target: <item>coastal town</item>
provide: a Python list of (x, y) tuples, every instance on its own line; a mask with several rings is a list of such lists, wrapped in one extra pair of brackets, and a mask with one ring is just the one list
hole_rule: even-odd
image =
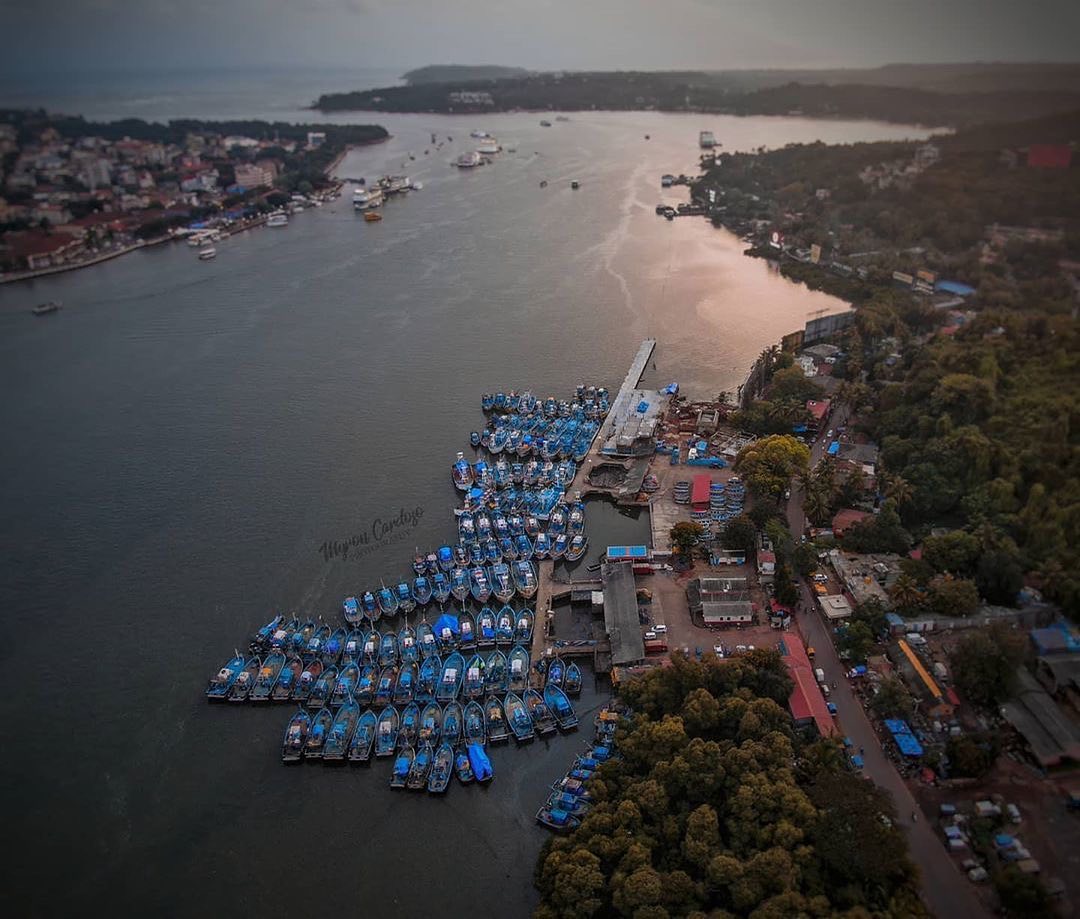
[(200, 230), (227, 234), (265, 223), (269, 215), (315, 205), (338, 187), (327, 175), (351, 144), (372, 142), (387, 136), (385, 130), (372, 126), (321, 126), (273, 125), (257, 122), (227, 123), (173, 122), (166, 126), (136, 122), (97, 125), (70, 118), (42, 116), (39, 112), (0, 112), (0, 283), (81, 267)]

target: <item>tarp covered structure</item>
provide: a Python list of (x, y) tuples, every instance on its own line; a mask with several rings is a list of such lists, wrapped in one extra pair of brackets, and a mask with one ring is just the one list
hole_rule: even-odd
[(433, 630), (436, 635), (441, 635), (445, 629), (449, 629), (455, 635), (459, 634), (460, 629), (458, 617), (444, 612), (434, 623)]

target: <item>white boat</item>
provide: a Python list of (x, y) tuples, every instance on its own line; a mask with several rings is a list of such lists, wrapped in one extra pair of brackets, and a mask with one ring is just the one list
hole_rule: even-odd
[(269, 227), (283, 227), (288, 225), (288, 217), (286, 213), (282, 211), (277, 211), (269, 215), (266, 225)]
[(470, 132), (470, 137), (477, 139), (485, 139), (491, 137), (487, 131), (479, 130), (474, 130)]
[(213, 246), (209, 246), (198, 251), (198, 258), (201, 260), (210, 260), (216, 258), (216, 250)]
[(711, 149), (718, 145), (712, 131), (701, 131), (699, 134), (699, 146), (703, 149)]
[(482, 140), (476, 147), (476, 152), (485, 155), (492, 155), (496, 154), (500, 151), (500, 147), (496, 138), (489, 137)]
[(476, 167), (482, 164), (483, 160), (480, 154), (475, 151), (468, 151), (460, 155), (456, 161), (455, 165), (460, 168), (471, 168)]

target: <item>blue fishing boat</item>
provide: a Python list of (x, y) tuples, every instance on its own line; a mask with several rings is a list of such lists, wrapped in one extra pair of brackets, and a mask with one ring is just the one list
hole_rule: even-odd
[(448, 574), (455, 564), (453, 550), (450, 545), (444, 545), (438, 549), (436, 554), (437, 558), (438, 569)]
[(498, 541), (500, 554), (505, 561), (510, 562), (518, 558), (519, 553), (515, 543), (511, 537), (507, 536)]
[(391, 789), (400, 789), (405, 788), (415, 757), (415, 753), (412, 747), (407, 747), (399, 752), (394, 761), (391, 772), (390, 785)]
[(501, 549), (498, 541), (494, 538), (489, 538), (483, 542), (482, 546), (483, 550), (483, 561), (490, 563), (497, 563), (501, 561), (502, 557)]
[(493, 777), (493, 767), (482, 744), (469, 744), (467, 750), (471, 767), (476, 780), (483, 784), (491, 781)]
[(475, 430), (470, 432), (470, 445), (474, 448), (478, 448), (481, 444), (481, 437), (480, 432)]
[(350, 697), (339, 709), (335, 717), (324, 745), (323, 754), (323, 762), (343, 762), (346, 756), (360, 716), (360, 706)]
[(426, 660), (437, 653), (437, 642), (432, 628), (425, 619), (417, 626), (416, 633), (417, 643), (419, 646), (421, 659)]
[(494, 408), (497, 410), (502, 410), (507, 407), (505, 394), (501, 392), (497, 392), (494, 398)]
[(571, 535), (583, 533), (585, 525), (585, 504), (579, 501), (574, 504), (570, 510), (568, 520), (568, 531)]
[(580, 826), (581, 821), (577, 816), (559, 808), (554, 808), (544, 804), (536, 814), (536, 821), (554, 832), (561, 834), (566, 834)]
[(419, 742), (423, 744), (427, 743), (434, 744), (439, 741), (441, 734), (443, 711), (439, 705), (433, 702), (425, 706), (421, 712), (419, 727)]
[(428, 744), (421, 747), (414, 759), (406, 780), (406, 789), (411, 790), (422, 790), (426, 785), (434, 757), (434, 749)]
[(433, 552), (429, 552), (425, 557), (425, 571), (421, 573), (429, 577), (431, 577), (440, 570), (439, 565), (439, 560), (437, 554)]
[(310, 696), (312, 690), (321, 676), (323, 669), (322, 661), (316, 659), (305, 664), (300, 676), (292, 692), (292, 700), (302, 705), (306, 703)]
[(578, 533), (571, 538), (565, 552), (565, 559), (568, 563), (572, 563), (581, 559), (584, 555), (587, 549), (588, 541), (586, 535)]
[(508, 441), (509, 433), (508, 429), (504, 427), (494, 429), (488, 448), (493, 454), (501, 454), (506, 447)]
[(464, 601), (469, 595), (471, 591), (470, 577), (469, 572), (463, 568), (457, 567), (452, 571), (450, 578), (451, 593), (459, 602)]
[(534, 726), (535, 732), (541, 736), (557, 733), (556, 721), (540, 693), (534, 689), (527, 689), (522, 697)]
[(498, 613), (496, 621), (496, 631), (495, 638), (497, 646), (508, 646), (512, 644), (514, 636), (515, 620), (516, 613), (510, 606), (506, 605)]
[(417, 687), (414, 697), (419, 702), (429, 702), (434, 700), (436, 690), (438, 686), (438, 681), (442, 673), (442, 660), (436, 653), (425, 657), (420, 667), (417, 682)]
[(458, 702), (454, 701), (446, 704), (443, 712), (442, 729), (442, 740), (456, 746), (462, 735), (463, 729), (463, 709)]
[(246, 658), (241, 655), (234, 655), (208, 682), (205, 694), (209, 701), (223, 701), (228, 697), (229, 691), (239, 675), (244, 669)]
[(381, 670), (377, 681), (373, 700), (373, 704), (377, 706), (384, 706), (390, 703), (392, 699), (394, 689), (396, 685), (398, 668), (395, 666), (387, 666)]
[(346, 628), (339, 628), (332, 633), (326, 641), (321, 650), (320, 656), (325, 666), (329, 667), (338, 663), (344, 648), (347, 636)]
[[(500, 563), (492, 566), (490, 579), (491, 587), (490, 594), (494, 595), (501, 603), (506, 603), (512, 598), (515, 592), (509, 567), (506, 563)], [(481, 603), (485, 602), (487, 597), (482, 598), (473, 593), (476, 600)]]
[(470, 557), (469, 551), (463, 543), (459, 543), (452, 548), (453, 562), (452, 571), (454, 567), (461, 568), (465, 568), (469, 565)]
[(478, 603), (483, 604), (490, 598), (492, 591), (491, 584), (488, 578), (487, 572), (482, 566), (478, 566), (471, 569), (469, 573), (469, 585), (470, 592), (473, 597)]
[(516, 619), (514, 634), (514, 642), (527, 648), (531, 642), (534, 625), (534, 615), (531, 609), (524, 608), (518, 612)]
[(458, 652), (454, 652), (445, 659), (438, 686), (436, 690), (436, 702), (449, 702), (458, 696), (464, 676), (464, 657)]
[(331, 695), (331, 705), (335, 707), (340, 706), (353, 697), (359, 682), (359, 666), (355, 664), (348, 664), (341, 667), (338, 678)]
[(549, 536), (544, 532), (537, 534), (534, 540), (534, 558), (541, 560), (547, 559), (551, 554), (552, 545)]
[(416, 636), (416, 632), (406, 624), (397, 634), (397, 638), (398, 650), (400, 658), (403, 663), (414, 663), (418, 662), (420, 654), (420, 649), (417, 643)]
[(509, 670), (506, 655), (501, 651), (496, 651), (489, 654), (484, 672), (485, 683), (484, 688), (487, 694), (501, 695), (509, 689)]
[(252, 650), (265, 650), (269, 647), (272, 636), (286, 624), (286, 618), (282, 615), (277, 615), (263, 626), (259, 628), (253, 636), (250, 643)]
[(363, 615), (359, 600), (355, 597), (346, 597), (342, 604), (344, 620), (349, 624), (352, 625), (359, 623)]
[(565, 533), (567, 525), (567, 515), (565, 507), (560, 504), (551, 509), (549, 514), (548, 531), (551, 535), (556, 536)]
[(420, 706), (415, 702), (407, 705), (401, 712), (397, 744), (399, 748), (411, 747), (415, 746), (419, 735), (420, 717)]
[(417, 576), (413, 581), (411, 591), (411, 595), (415, 605), (425, 606), (432, 600), (432, 582), (425, 576)]
[(300, 627), (300, 620), (295, 618), (278, 628), (270, 638), (269, 645), (270, 652), (279, 652), (287, 655), (291, 653), (291, 640), (292, 636)]
[(553, 683), (547, 683), (544, 690), (544, 700), (554, 715), (560, 730), (569, 731), (577, 727), (579, 723), (573, 708), (566, 694), (560, 686)]
[(459, 621), (456, 615), (449, 613), (442, 613), (434, 624), (433, 628), (439, 653), (445, 655), (453, 651), (457, 648), (459, 637)]
[(488, 742), (493, 744), (506, 741), (509, 736), (509, 729), (503, 704), (497, 696), (490, 696), (484, 704), (485, 728)]
[[(511, 474), (509, 461), (504, 457), (500, 457), (494, 465), (493, 472), (496, 488), (504, 488), (511, 484)], [(505, 444), (510, 444), (508, 439)]]
[(561, 687), (565, 674), (566, 669), (565, 664), (560, 657), (556, 656), (547, 667), (545, 683)]
[(379, 758), (392, 755), (396, 745), (400, 724), (400, 718), (396, 709), (391, 706), (387, 706), (382, 711), (378, 718), (375, 748), (375, 756)]
[(501, 513), (496, 513), (493, 517), (493, 534), (496, 539), (503, 539), (511, 535), (507, 518)]
[(463, 708), (463, 729), (465, 740), (469, 743), (478, 743), (482, 744), (486, 741), (485, 718), (484, 711), (479, 702), (471, 701)]
[(567, 667), (562, 686), (564, 692), (569, 696), (576, 696), (580, 695), (582, 684), (582, 672), (580, 668), (577, 664), (572, 662)]
[(435, 752), (430, 773), (427, 782), (427, 789), (429, 793), (440, 794), (446, 791), (452, 774), (454, 762), (454, 753), (452, 744), (444, 741)]
[(459, 648), (463, 651), (471, 651), (477, 647), (477, 640), (475, 620), (471, 613), (463, 609), (459, 617)]
[(517, 553), (518, 563), (525, 562), (527, 564), (532, 557), (534, 549), (533, 545), (528, 536), (523, 533), (514, 537), (514, 545)]
[(282, 749), (282, 760), (286, 763), (299, 762), (303, 757), (307, 739), (311, 730), (312, 721), (311, 717), (304, 709), (300, 709), (293, 715), (288, 724), (284, 735)]
[(377, 717), (372, 711), (366, 710), (360, 716), (352, 740), (349, 747), (348, 758), (350, 762), (368, 762), (372, 754), (377, 727)]
[(411, 587), (407, 581), (401, 581), (395, 589), (395, 592), (398, 603), (398, 608), (400, 612), (407, 614), (416, 608), (416, 601), (413, 596)]
[(379, 612), (381, 616), (391, 617), (396, 614), (398, 607), (398, 599), (393, 590), (383, 585), (376, 594), (376, 599)]
[(531, 487), (537, 485), (542, 465), (537, 459), (531, 459), (525, 464), (523, 481), (525, 485)]
[(570, 539), (567, 534), (561, 533), (555, 537), (551, 550), (551, 557), (556, 560), (564, 556), (569, 546)]
[(399, 651), (397, 637), (393, 632), (387, 632), (381, 636), (377, 662), (379, 666), (385, 668), (395, 665), (399, 659)]
[[(329, 624), (323, 624), (318, 627), (308, 640), (303, 655), (305, 660), (318, 657), (321, 659), (323, 648), (325, 644), (330, 638), (333, 630)], [(323, 666), (327, 666), (325, 660)]]
[(482, 656), (478, 654), (472, 657), (467, 663), (462, 688), (462, 696), (467, 700), (476, 700), (482, 698), (484, 693), (484, 674), (485, 662)]
[(491, 411), (494, 407), (494, 395), (490, 393), (484, 393), (482, 396), (482, 409), (486, 412)]
[(415, 575), (421, 575), (425, 573), (425, 562), (424, 555), (417, 549), (412, 565)]
[(261, 659), (254, 655), (246, 661), (243, 668), (229, 687), (227, 698), (228, 702), (246, 702), (249, 698), (262, 665)]
[(577, 816), (583, 816), (592, 807), (591, 802), (586, 800), (581, 796), (576, 796), (566, 793), (553, 791), (549, 797), (547, 802), (547, 806), (560, 809)]
[(458, 518), (458, 524), (459, 538), (462, 545), (468, 545), (475, 541), (477, 537), (475, 522), (475, 517), (471, 512), (463, 511)]
[(362, 615), (373, 622), (379, 616), (379, 609), (376, 597), (372, 591), (367, 591), (361, 596), (360, 601)]
[(278, 677), (271, 691), (270, 700), (274, 702), (281, 702), (289, 699), (298, 680), (303, 670), (303, 663), (299, 657), (294, 656), (287, 659), (279, 672)]
[(467, 785), (473, 782), (475, 778), (467, 752), (463, 748), (459, 748), (455, 753), (454, 766), (458, 779), (463, 785)]
[(431, 589), (432, 597), (438, 604), (442, 605), (447, 602), (451, 594), (451, 588), (449, 579), (446, 573), (441, 571), (432, 576)]
[(452, 467), (452, 479), (456, 488), (462, 491), (466, 491), (474, 485), (475, 478), (472, 466), (464, 459), (464, 453), (458, 452), (457, 458)]
[(377, 664), (382, 635), (379, 631), (374, 629), (365, 634), (363, 642), (361, 646), (360, 661), (361, 665)]
[(309, 709), (316, 709), (329, 706), (332, 693), (338, 679), (338, 670), (335, 666), (324, 669), (310, 691), (306, 704)]
[(469, 545), (467, 566), (481, 565), (485, 562), (487, 557), (486, 552), (486, 541), (483, 543), (477, 541)]
[(520, 513), (511, 513), (508, 518), (507, 521), (511, 537), (516, 540), (518, 536), (524, 535), (524, 519)]
[(365, 635), (363, 631), (356, 629), (349, 633), (346, 638), (344, 647), (342, 651), (341, 661), (342, 665), (353, 663), (360, 664)]
[(524, 743), (532, 739), (535, 735), (532, 722), (525, 705), (521, 698), (513, 693), (508, 693), (504, 700), (504, 704), (507, 720), (517, 742)]
[(305, 743), (304, 754), (305, 759), (321, 759), (323, 754), (328, 736), (334, 720), (334, 714), (330, 708), (324, 706), (312, 717), (311, 728)]
[(414, 697), (417, 681), (418, 668), (416, 662), (403, 663), (398, 672), (392, 698), (394, 705), (407, 705)]
[(494, 646), (496, 641), (496, 617), (494, 612), (488, 607), (484, 607), (478, 615), (477, 620), (478, 647), (482, 649), (490, 648)]
[(528, 685), (530, 661), (530, 653), (525, 647), (518, 645), (513, 648), (508, 656), (508, 670), (509, 674), (508, 687), (510, 691), (521, 694)]
[(476, 515), (476, 537), (479, 541), (483, 542), (493, 537), (492, 525), (490, 517), (485, 512), (481, 512)]
[(525, 535), (533, 539), (541, 532), (541, 526), (538, 517), (534, 514), (530, 514), (525, 517)]
[(373, 664), (365, 664), (361, 666), (353, 696), (363, 707), (372, 704), (380, 670)]

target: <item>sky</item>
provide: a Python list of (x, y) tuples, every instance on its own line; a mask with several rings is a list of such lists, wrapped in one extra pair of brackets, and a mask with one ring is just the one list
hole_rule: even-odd
[(500, 64), (539, 69), (718, 69), (861, 66), (900, 62), (1080, 60), (1080, 4), (1073, 0), (442, 0), (10, 0), (0, 0), (0, 70), (27, 79), (47, 73), (251, 67), (408, 68), (431, 63)]

